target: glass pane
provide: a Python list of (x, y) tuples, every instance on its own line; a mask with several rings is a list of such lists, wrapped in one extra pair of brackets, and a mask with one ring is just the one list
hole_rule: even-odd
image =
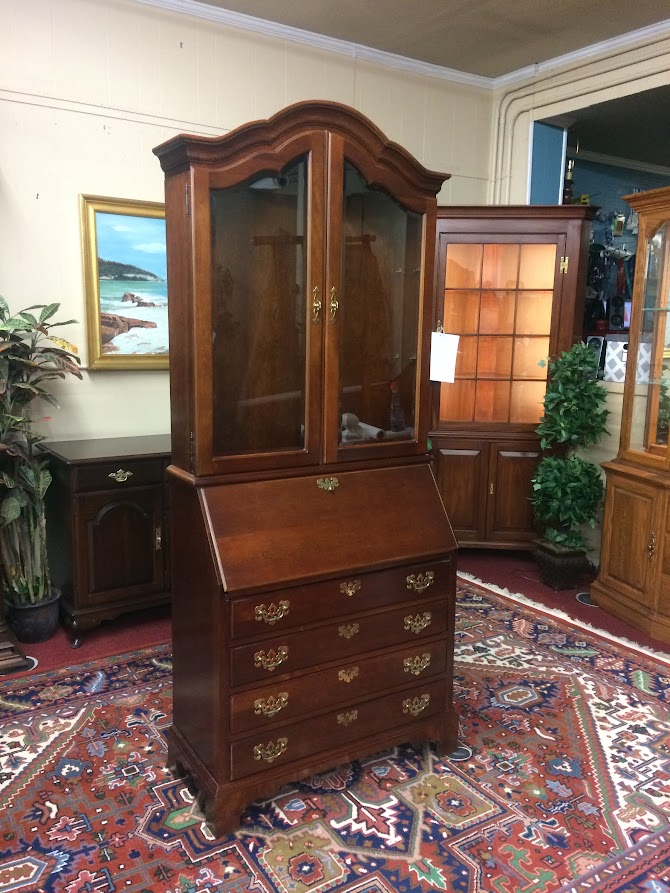
[(483, 336), (479, 338), (477, 366), (477, 375), (481, 377), (502, 378), (509, 378), (511, 373), (513, 340), (511, 337)]
[(516, 291), (481, 291), (480, 323), (479, 330), (481, 334), (511, 334), (514, 330), (514, 323), (516, 296)]
[(513, 289), (517, 287), (519, 256), (519, 246), (514, 244), (485, 244), (484, 251), (482, 282), (482, 288), (496, 289), (498, 288)]
[(453, 383), (442, 383), (440, 390), (440, 410), (439, 414), (441, 419), (457, 421), (473, 421), (474, 417), (475, 389), (475, 380), (458, 380)]
[(454, 334), (469, 333), (477, 333), (479, 326), (479, 291), (445, 291), (443, 317), (443, 328), (445, 332)]
[(475, 377), (477, 364), (477, 358), (478, 338), (475, 336), (461, 336), (459, 339), (455, 371), (455, 377)]
[(529, 423), (537, 425), (544, 410), (543, 401), (546, 390), (545, 382), (523, 381), (514, 381), (512, 384), (510, 406), (510, 422), (517, 423)]
[(306, 301), (306, 158), (300, 158), (285, 169), (280, 176), (261, 175), (230, 188), (211, 190), (212, 248), (213, 448), (215, 456), (304, 448), (306, 353), (305, 333)]
[(649, 240), (642, 313), (642, 328), (637, 345), (631, 344), (628, 363), (635, 360), (635, 385), (633, 403), (630, 446), (635, 449), (663, 456), (667, 450), (670, 415), (670, 322), (668, 310), (670, 286), (670, 224), (665, 223)]
[(465, 289), (480, 288), (481, 281), (482, 244), (451, 244), (447, 246), (446, 257), (445, 288), (450, 289)]
[[(546, 380), (547, 374), (547, 364), (549, 349), (549, 338), (539, 337), (516, 337), (514, 341), (514, 357), (512, 378), (523, 379)], [(543, 360), (545, 365), (539, 365)]]
[(542, 290), (553, 289), (554, 285), (556, 257), (556, 244), (522, 244), (521, 249), (521, 255), (519, 275), (519, 288)]
[(536, 335), (549, 335), (551, 330), (551, 323), (553, 300), (553, 291), (533, 291), (531, 292), (518, 292), (515, 333), (519, 334)]
[(356, 445), (370, 441), (410, 439), (414, 436), (418, 326), (421, 281), (422, 215), (403, 208), (385, 191), (369, 184), (354, 166), (345, 161), (343, 188), (343, 244), (341, 291), (337, 321), (339, 333), (341, 440)]
[(476, 386), (475, 421), (490, 422), (508, 422), (510, 393), (510, 381), (490, 381), (478, 380)]

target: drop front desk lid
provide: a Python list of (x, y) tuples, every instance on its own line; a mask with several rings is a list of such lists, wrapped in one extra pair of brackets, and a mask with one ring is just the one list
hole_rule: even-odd
[(425, 464), (367, 470), (338, 472), (335, 476), (319, 475), (210, 486), (202, 490), (203, 511), (221, 581), (226, 591), (290, 584), (349, 573), (356, 569), (374, 569), (426, 559), (444, 557), (458, 547), (429, 466)]

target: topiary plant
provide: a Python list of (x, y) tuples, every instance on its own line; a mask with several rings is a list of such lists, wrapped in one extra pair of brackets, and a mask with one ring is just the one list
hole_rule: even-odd
[(576, 455), (575, 450), (595, 444), (606, 431), (608, 411), (603, 405), (606, 399), (605, 389), (597, 378), (598, 356), (588, 345), (579, 342), (555, 359), (548, 362), (548, 384), (544, 399), (544, 413), (536, 430), (540, 436), (542, 449), (552, 451), (541, 460), (532, 482), (533, 490), (531, 498), (536, 519), (543, 529), (545, 539), (558, 547), (586, 550), (587, 546), (582, 530), (583, 526), (595, 527), (604, 494), (604, 486), (598, 466)]

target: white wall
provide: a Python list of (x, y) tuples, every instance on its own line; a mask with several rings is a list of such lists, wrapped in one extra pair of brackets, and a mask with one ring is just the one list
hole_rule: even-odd
[[(180, 131), (218, 135), (250, 120), (267, 117), (292, 102), (312, 98), (336, 100), (357, 108), (428, 167), (453, 173), (440, 195), (441, 203), (484, 204), (487, 196), (493, 96), (490, 92), (324, 50), (247, 32), (218, 23), (125, 0), (0, 0), (0, 279), (0, 290), (14, 311), (35, 303), (61, 302), (60, 318), (76, 318), (80, 323), (61, 333), (79, 346), (84, 365), (87, 359), (78, 194), (153, 201), (163, 201), (163, 176), (152, 148)], [(163, 432), (169, 430), (168, 374), (164, 372), (84, 371), (84, 381), (69, 380), (57, 388), (62, 410), (47, 413), (53, 417), (43, 428), (51, 440)]]

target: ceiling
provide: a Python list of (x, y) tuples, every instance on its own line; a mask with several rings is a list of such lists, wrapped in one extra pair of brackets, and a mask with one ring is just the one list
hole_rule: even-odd
[(670, 4), (665, 0), (328, 0), (204, 0), (208, 5), (467, 73), (489, 78), (495, 78), (581, 50), (590, 45), (617, 38), (629, 32), (670, 19)]

